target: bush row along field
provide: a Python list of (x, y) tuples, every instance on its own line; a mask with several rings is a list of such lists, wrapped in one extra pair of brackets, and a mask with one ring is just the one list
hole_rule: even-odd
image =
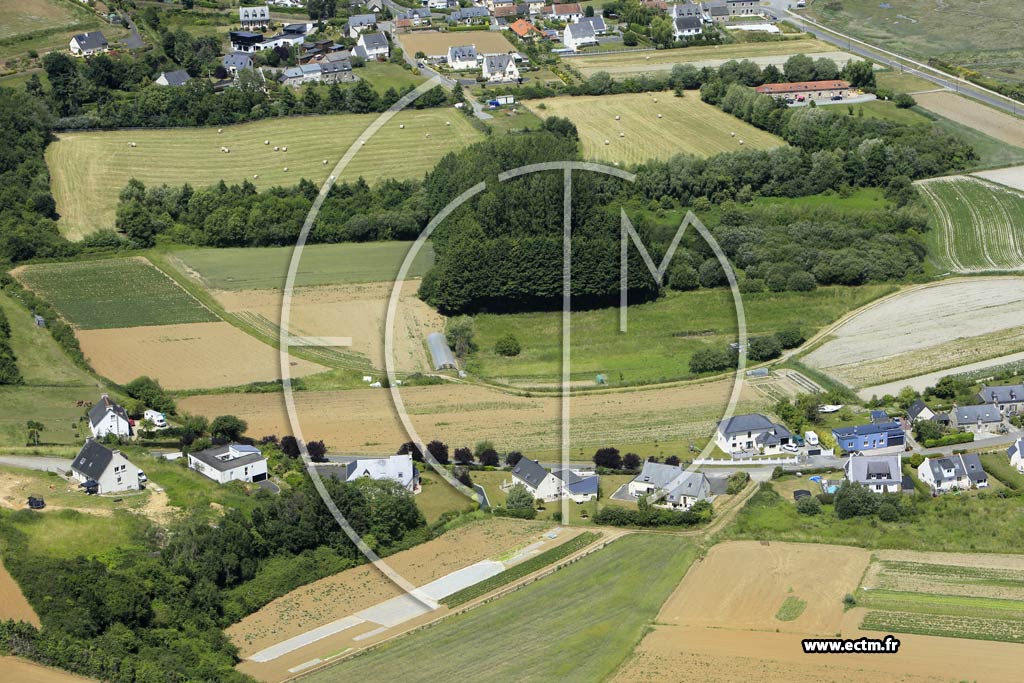
[(53, 305), (70, 324), (82, 329), (100, 329), (218, 321), (217, 317), (173, 281), (143, 258), (119, 258), (104, 260), (30, 266), (19, 269), (16, 274), (22, 283)]
[(703, 157), (744, 149), (766, 149), (785, 145), (784, 141), (701, 101), (699, 91), (686, 91), (684, 97), (676, 97), (669, 93), (626, 94), (586, 97), (557, 97), (530, 103), (531, 108), (540, 115), (568, 117), (578, 128), (584, 158), (600, 162), (633, 165), (653, 159), (666, 159), (681, 152)]
[[(656, 301), (629, 307), (627, 333), (619, 333), (618, 308), (582, 311), (572, 313), (572, 379), (593, 381), (596, 373), (605, 373), (612, 384), (662, 381), (690, 376), (689, 359), (696, 350), (709, 346), (723, 346), (735, 340), (738, 320), (730, 291), (722, 289), (670, 292)], [(561, 314), (556, 311), (502, 315), (482, 314), (476, 317), (476, 339), (480, 350), (470, 358), (469, 368), (473, 373), (488, 378), (500, 378), (516, 382), (555, 381), (561, 372)], [(891, 291), (890, 285), (867, 285), (860, 287), (823, 287), (811, 292), (756, 293), (742, 295), (749, 335), (767, 335), (797, 325), (807, 335), (847, 313)], [(494, 352), (495, 341), (508, 334), (516, 335), (523, 350), (517, 357), (503, 357)]]
[[(284, 289), (287, 272), (294, 252), (294, 247), (194, 249), (173, 252), (170, 262), (181, 271), (198, 277), (205, 288), (220, 290)], [(295, 286), (333, 285), (372, 282), (388, 282), (394, 280), (413, 243), (406, 241), (308, 245), (303, 247), (295, 278)], [(427, 241), (419, 250), (407, 275), (409, 279), (421, 277), (434, 262), (433, 242)]]
[(444, 620), (436, 626), (312, 674), (302, 680), (314, 683), (342, 680), (402, 680), (411, 683), (479, 679), (541, 683), (590, 683), (608, 677), (630, 653), (669, 594), (674, 589), (696, 556), (696, 549), (683, 538), (650, 534), (626, 536), (569, 566), (498, 601)]
[(935, 229), (928, 236), (933, 259), (943, 267), (955, 272), (975, 272), (989, 270), (1014, 270), (1024, 268), (1024, 194), (977, 178), (955, 176), (918, 183), (918, 190), (927, 200)]
[(600, 537), (600, 533), (590, 532), (585, 532), (558, 546), (533, 557), (478, 583), (458, 591), (442, 599), (442, 603), (449, 608), (453, 608), (515, 581), (556, 562), (589, 545)]
[(926, 614), (909, 612), (869, 611), (861, 623), (861, 629), (891, 633), (902, 633), (1018, 643), (1024, 643), (1024, 621), (966, 616)]
[[(303, 177), (318, 183), (325, 181), (340, 158), (379, 115), (345, 114), (273, 119), (215, 129), (209, 128), (65, 133), (47, 147), (46, 160), (52, 174), (52, 188), (61, 218), (60, 227), (66, 236), (78, 239), (100, 228), (113, 228), (118, 195), (132, 177), (150, 186), (191, 184), (195, 187), (210, 186), (223, 180), (229, 184), (250, 181), (260, 189), (297, 183)], [(362, 176), (370, 183), (386, 178), (407, 179), (421, 178), (445, 153), (477, 141), (483, 136), (456, 110), (433, 110), (402, 111), (361, 147), (339, 179), (354, 180)]]

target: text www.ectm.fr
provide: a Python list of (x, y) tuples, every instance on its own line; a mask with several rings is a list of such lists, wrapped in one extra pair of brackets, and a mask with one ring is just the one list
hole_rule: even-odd
[(888, 635), (883, 639), (874, 639), (861, 637), (857, 639), (802, 639), (803, 653), (868, 653), (893, 654), (898, 652), (900, 645), (900, 641), (892, 635)]

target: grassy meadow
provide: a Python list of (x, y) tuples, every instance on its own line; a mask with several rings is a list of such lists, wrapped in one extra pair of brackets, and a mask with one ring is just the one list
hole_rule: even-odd
[(56, 49), (67, 49), (70, 38), (77, 33), (100, 29), (111, 43), (125, 35), (128, 31), (118, 26), (108, 25), (87, 7), (74, 0), (12, 0), (0, 4), (0, 63), (26, 58), (30, 49), (40, 54)]
[[(727, 288), (686, 292), (669, 291), (657, 301), (629, 306), (627, 333), (619, 333), (619, 308), (580, 311), (572, 313), (572, 379), (593, 381), (597, 372), (606, 374), (610, 384), (649, 383), (690, 377), (688, 362), (694, 351), (708, 346), (725, 345), (736, 340), (737, 322), (731, 293)], [(535, 312), (516, 314), (479, 314), (475, 319), (477, 351), (468, 360), (469, 371), (482, 377), (517, 382), (555, 382), (561, 374), (561, 312)], [(847, 313), (892, 290), (888, 285), (869, 285), (855, 288), (823, 287), (811, 292), (756, 293), (743, 295), (748, 336), (767, 335), (795, 325), (807, 335)], [(507, 334), (516, 335), (523, 351), (516, 357), (499, 356), (493, 349), (498, 339)]]
[(688, 153), (703, 157), (746, 148), (761, 149), (783, 146), (784, 141), (701, 101), (698, 91), (687, 91), (682, 99), (669, 93), (650, 93), (579, 97), (565, 96), (530, 102), (531, 109), (539, 115), (568, 117), (578, 129), (584, 158), (601, 162), (634, 165), (653, 159), (664, 159), (680, 153)]
[(53, 338), (47, 329), (36, 326), (29, 310), (7, 295), (0, 293), (0, 308), (5, 314), (11, 326), (11, 347), (17, 359), (17, 364), (26, 385), (47, 386), (51, 387), (60, 386), (79, 387), (96, 385), (96, 381), (89, 373), (75, 365)]
[[(118, 195), (132, 177), (150, 185), (191, 183), (194, 187), (250, 181), (260, 189), (297, 183), (303, 177), (321, 184), (342, 156), (379, 115), (375, 114), (343, 114), (272, 119), (218, 128), (191, 128), (63, 133), (47, 148), (46, 157), (52, 176), (51, 182), (63, 233), (74, 240), (101, 228), (113, 228)], [(446, 153), (483, 138), (466, 117), (451, 109), (403, 110), (361, 147), (340, 178), (352, 181), (362, 176), (371, 183), (386, 178), (420, 178)]]
[(110, 515), (97, 515), (70, 510), (50, 511), (42, 513), (25, 509), (14, 512), (0, 508), (0, 547), (6, 553), (30, 552), (35, 555), (47, 555), (51, 557), (67, 559), (79, 556), (97, 557), (127, 549), (140, 548), (140, 541), (149, 522), (142, 516), (122, 511), (116, 511)]
[[(205, 288), (223, 290), (283, 289), (289, 265), (294, 251), (294, 247), (269, 247), (265, 248), (210, 248), (173, 251), (169, 260), (179, 271), (197, 273)], [(404, 241), (349, 243), (310, 245), (304, 247), (295, 280), (295, 286), (311, 286), (393, 281), (413, 242)], [(413, 262), (408, 278), (422, 277), (434, 260), (433, 244), (428, 241), (423, 245)]]
[(478, 678), (497, 681), (527, 680), (533, 683), (589, 683), (607, 678), (628, 656), (696, 556), (696, 548), (680, 537), (636, 534), (625, 537), (544, 579), (497, 600), (354, 658), (303, 677), (309, 683), (323, 683), (340, 680), (402, 680), (409, 683)]
[(86, 330), (216, 321), (217, 317), (173, 281), (142, 258), (119, 258), (104, 260), (30, 266), (19, 269), (16, 274), (22, 282), (53, 305), (69, 323)]
[(96, 386), (4, 386), (0, 387), (0, 445), (24, 446), (27, 441), (26, 421), (32, 420), (41, 422), (45, 427), (40, 436), (40, 442), (45, 444), (80, 445), (87, 431), (80, 419), (85, 415), (86, 409), (75, 404), (79, 401), (97, 401), (102, 390)]

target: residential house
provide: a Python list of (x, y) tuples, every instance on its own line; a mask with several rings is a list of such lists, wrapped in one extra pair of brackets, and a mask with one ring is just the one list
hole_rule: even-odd
[(512, 56), (507, 54), (501, 54), (497, 55), (488, 55), (484, 57), (482, 68), (483, 75), (489, 82), (513, 81), (518, 80), (520, 76), (518, 68)]
[(253, 68), (253, 62), (252, 57), (248, 54), (240, 52), (235, 52), (225, 55), (222, 59), (222, 66), (230, 73), (235, 74), (241, 70)]
[(293, 87), (299, 87), (305, 83), (318, 82), (321, 80), (322, 70), (320, 63), (310, 63), (285, 69), (278, 79), (281, 84)]
[(988, 479), (978, 455), (973, 454), (947, 456), (927, 459), (922, 462), (917, 469), (919, 479), (930, 487), (933, 492), (942, 492), (954, 490), (967, 490), (973, 488), (984, 488), (988, 486)]
[(374, 29), (377, 22), (376, 14), (362, 14), (351, 16), (345, 26), (345, 35), (352, 39), (357, 39), (364, 32)]
[(528, 20), (520, 18), (507, 27), (520, 38), (524, 40), (531, 40), (538, 37), (543, 37), (542, 32), (538, 29)]
[(700, 4), (694, 3), (680, 3), (671, 5), (668, 12), (670, 19), (674, 19), (682, 17), (695, 17), (699, 19), (703, 18), (704, 14)]
[(883, 409), (878, 409), (876, 410), (871, 410), (869, 414), (872, 423), (877, 424), (886, 423), (892, 421), (887, 411)]
[(420, 8), (416, 8), (400, 14), (396, 16), (396, 20), (408, 20), (412, 26), (429, 25), (431, 18), (434, 16), (430, 9)]
[(724, 0), (712, 0), (701, 3), (704, 10), (704, 18), (706, 22), (717, 24), (728, 23), (730, 15), (728, 3)]
[(239, 7), (239, 18), (241, 26), (243, 30), (266, 30), (270, 24), (269, 7), (265, 5), (258, 7)]
[(444, 10), (458, 7), (459, 3), (455, 0), (428, 0), (427, 4), (428, 8), (433, 9)]
[(112, 434), (119, 437), (126, 437), (131, 435), (131, 423), (125, 409), (112, 400), (107, 394), (103, 394), (98, 402), (91, 407), (88, 413), (88, 418), (92, 436), (96, 438), (102, 438)]
[(985, 436), (999, 433), (1004, 430), (1003, 417), (997, 406), (982, 405), (980, 406), (967, 406), (955, 407), (951, 412), (951, 425), (963, 431), (969, 431), (981, 436)]
[(529, 14), (528, 4), (517, 4), (513, 3), (496, 7), (493, 13), (495, 18), (499, 20), (506, 20), (515, 17), (525, 16)]
[(261, 33), (246, 31), (230, 31), (229, 38), (231, 48), (234, 52), (247, 53), (253, 53), (263, 49), (261, 46), (264, 39)]
[(97, 53), (106, 52), (108, 49), (108, 42), (102, 32), (98, 31), (86, 32), (72, 37), (69, 43), (69, 47), (72, 54), (78, 56), (89, 56)]
[(478, 66), (478, 57), (475, 45), (468, 45), (464, 46), (455, 46), (449, 47), (447, 58), (447, 63), (450, 68), (457, 71), (470, 70), (475, 70)]
[(778, 98), (803, 100), (808, 98), (816, 100), (829, 100), (835, 97), (846, 97), (850, 95), (851, 87), (849, 82), (842, 80), (827, 80), (804, 82), (763, 84), (755, 88), (756, 92), (763, 94), (768, 94)]
[(505, 7), (515, 6), (519, 0), (488, 0), (485, 4), (486, 6), (494, 16), (498, 16), (498, 9)]
[(575, 23), (589, 23), (596, 35), (605, 35), (609, 30), (603, 16), (595, 16), (593, 17), (585, 17), (580, 19)]
[(132, 464), (118, 450), (109, 448), (90, 438), (85, 443), (73, 460), (71, 467), (72, 477), (82, 485), (88, 492), (102, 494), (139, 489), (144, 477), (140, 469)]
[(584, 13), (579, 3), (570, 3), (568, 4), (553, 4), (549, 14), (550, 18), (565, 22), (574, 22), (584, 17)]
[(864, 486), (870, 491), (878, 493), (899, 493), (902, 489), (903, 478), (901, 466), (901, 460), (899, 455), (868, 455), (849, 458), (844, 465), (844, 472), (847, 480)]
[(1008, 448), (1007, 453), (1010, 466), (1016, 468), (1018, 472), (1024, 474), (1024, 437), (1018, 439), (1015, 443)]
[(390, 52), (389, 45), (386, 36), (382, 33), (377, 32), (375, 33), (364, 33), (359, 36), (357, 47), (362, 49), (360, 55), (366, 59), (388, 59)]
[(673, 19), (673, 36), (675, 40), (684, 40), (690, 37), (701, 35), (703, 28), (703, 20), (698, 16), (681, 16)]
[(342, 82), (348, 82), (358, 80), (358, 76), (353, 73), (353, 68), (349, 56), (347, 52), (343, 53), (338, 53), (328, 54), (319, 64), (321, 71), (321, 82), (331, 83)]
[(412, 493), (417, 493), (421, 490), (420, 479), (420, 472), (413, 462), (412, 456), (408, 454), (377, 458), (356, 459), (345, 464), (340, 472), (334, 475), (348, 482), (354, 482), (362, 478), (368, 478), (374, 480), (389, 480), (398, 483)]
[(730, 454), (746, 453), (759, 451), (766, 454), (779, 453), (782, 447), (792, 443), (792, 434), (785, 426), (775, 423), (762, 414), (742, 414), (719, 422), (716, 435), (716, 444), (723, 451)]
[(258, 482), (268, 479), (268, 469), (267, 460), (256, 446), (234, 443), (224, 445), (214, 446), (200, 451), (188, 454), (188, 467), (219, 483), (224, 484), (231, 481)]
[(192, 77), (184, 70), (176, 70), (169, 72), (162, 72), (154, 82), (155, 85), (176, 87), (185, 85)]
[(578, 470), (562, 470), (551, 472), (535, 461), (524, 457), (520, 459), (512, 469), (513, 484), (523, 484), (534, 498), (549, 502), (569, 498), (578, 504), (597, 498), (599, 477), (595, 473)]
[(490, 13), (488, 9), (484, 7), (473, 6), (452, 11), (448, 16), (447, 22), (452, 23), (461, 23), (465, 25), (470, 25), (476, 23), (489, 23), (490, 19)]
[(906, 434), (900, 422), (896, 421), (874, 423), (833, 429), (832, 433), (840, 449), (847, 452), (862, 451), (869, 451), (894, 448), (903, 449), (905, 445)]
[(699, 500), (712, 500), (710, 483), (705, 473), (685, 470), (680, 466), (676, 466), (646, 461), (641, 471), (628, 485), (629, 494), (636, 499), (646, 495), (656, 497), (655, 505), (683, 510), (688, 509)]
[(264, 50), (285, 47), (290, 48), (301, 44), (305, 42), (305, 35), (296, 31), (284, 31), (264, 40), (256, 46), (256, 50)]
[(912, 424), (920, 420), (927, 421), (935, 417), (936, 413), (929, 408), (921, 399), (917, 399), (908, 407), (908, 419)]
[(758, 0), (726, 0), (730, 14), (736, 16), (744, 16), (760, 14), (761, 12)]
[(996, 386), (991, 387), (983, 385), (978, 394), (979, 402), (998, 407), (999, 411), (1006, 417), (1024, 413), (1024, 384), (1015, 384), (1017, 385)]
[(548, 3), (544, 0), (527, 0), (528, 13), (531, 16), (542, 14), (544, 9)]
[(576, 51), (583, 47), (597, 45), (599, 42), (592, 26), (589, 22), (570, 23), (564, 28), (562, 41), (566, 47)]

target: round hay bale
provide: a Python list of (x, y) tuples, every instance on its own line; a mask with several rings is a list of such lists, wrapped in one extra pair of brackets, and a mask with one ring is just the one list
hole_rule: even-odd
[(730, 136), (733, 137), (735, 137), (735, 132), (730, 132)]
[(429, 132), (425, 134), (425, 137), (428, 138), (430, 137), (430, 133)]
[(742, 145), (744, 144), (744, 140), (740, 139), (742, 140), (739, 140), (739, 144)]
[(607, 139), (605, 139), (604, 142), (605, 145), (609, 145), (610, 143), (611, 142)]
[(405, 124), (400, 124), (400, 129), (404, 129), (405, 128)]
[(360, 143), (361, 147), (363, 145), (365, 145), (365, 140), (361, 140)]
[(615, 118), (616, 121), (619, 121), (621, 117), (619, 116), (621, 115), (616, 115)]
[(327, 165), (328, 164), (328, 160), (326, 159), (324, 159), (323, 162), (324, 165)]
[(264, 143), (265, 145), (269, 145), (269, 140), (265, 140)]
[(259, 175), (258, 174), (254, 174), (253, 177), (254, 179), (258, 179), (259, 177)]
[(222, 129), (223, 128), (219, 128), (217, 132), (219, 133), (217, 134), (221, 134), (223, 132)]
[(279, 151), (279, 147), (277, 146), (275, 146), (274, 149), (275, 153), (277, 151)]
[(230, 153), (230, 148), (225, 147), (225, 153)]
[(287, 146), (283, 146), (285, 147), (282, 147), (282, 151), (287, 152)]
[(655, 98), (653, 98), (653, 100), (656, 104), (658, 101), (658, 100), (655, 96)]
[(659, 119), (663, 118), (662, 114), (659, 113), (657, 116), (658, 120)]
[(625, 137), (624, 132), (621, 132), (620, 130), (619, 135), (620, 138), (624, 138)]
[(288, 170), (288, 167), (284, 167), (283, 170), (285, 172), (289, 171)]
[(451, 126), (451, 122), (450, 121), (446, 121), (446, 126)]
[(132, 147), (132, 143), (130, 142), (128, 142), (127, 145), (128, 147)]

